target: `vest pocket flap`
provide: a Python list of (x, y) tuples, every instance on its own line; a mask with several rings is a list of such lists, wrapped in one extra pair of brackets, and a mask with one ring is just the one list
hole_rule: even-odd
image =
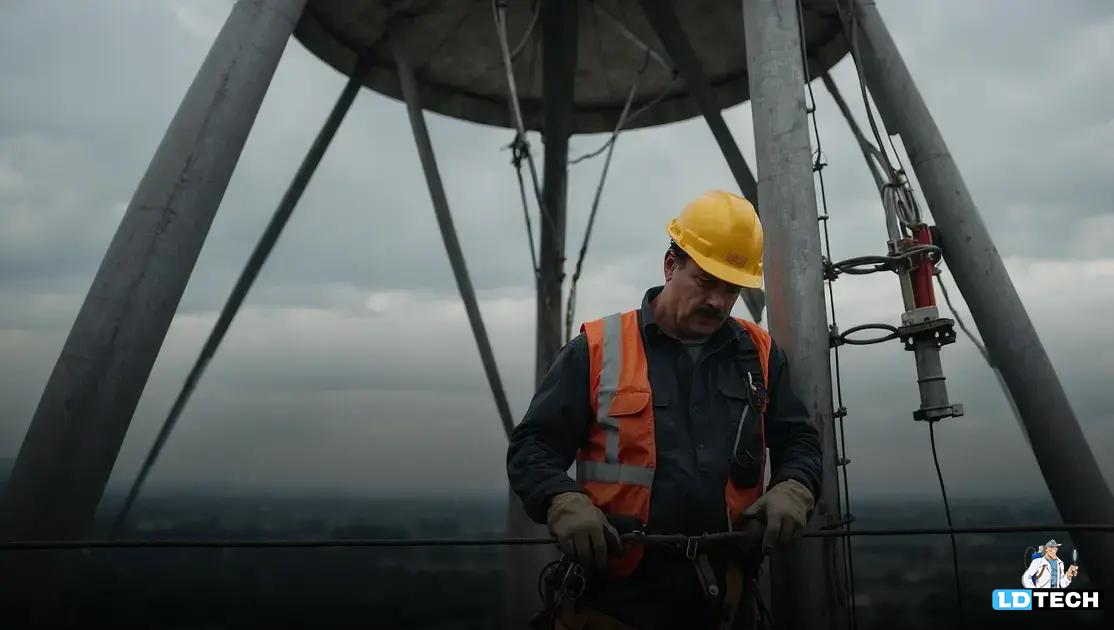
[(649, 392), (617, 392), (614, 396), (608, 411), (608, 415), (615, 416), (633, 415), (642, 412), (650, 402), (651, 396)]

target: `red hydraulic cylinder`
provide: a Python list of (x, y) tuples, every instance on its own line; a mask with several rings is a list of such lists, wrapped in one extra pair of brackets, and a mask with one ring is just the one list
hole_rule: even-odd
[[(929, 253), (917, 257), (918, 262), (911, 273), (912, 287), (915, 305), (918, 308), (936, 305), (933, 283), (933, 266)], [(914, 236), (919, 245), (932, 245), (932, 240), (929, 225), (921, 224), (914, 229)]]

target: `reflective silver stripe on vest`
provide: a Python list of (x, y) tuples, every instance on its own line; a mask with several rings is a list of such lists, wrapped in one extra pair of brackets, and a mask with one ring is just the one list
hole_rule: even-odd
[(607, 483), (620, 483), (648, 487), (652, 486), (654, 470), (646, 467), (594, 461), (581, 460), (577, 461), (577, 475), (579, 480)]
[(618, 419), (608, 415), (609, 410), (618, 386), (621, 365), (622, 345), (621, 314), (617, 313), (604, 318), (604, 328), (602, 362), (597, 401), (597, 422), (605, 429), (605, 462), (617, 465), (619, 452), (619, 428)]

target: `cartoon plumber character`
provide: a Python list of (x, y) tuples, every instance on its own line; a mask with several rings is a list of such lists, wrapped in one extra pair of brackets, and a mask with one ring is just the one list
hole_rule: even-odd
[(1043, 554), (1033, 559), (1022, 577), (1022, 583), (1025, 588), (1066, 588), (1078, 572), (1078, 565), (1072, 564), (1065, 573), (1063, 561), (1057, 558), (1058, 547), (1062, 546), (1053, 539), (1045, 543), (1042, 548)]

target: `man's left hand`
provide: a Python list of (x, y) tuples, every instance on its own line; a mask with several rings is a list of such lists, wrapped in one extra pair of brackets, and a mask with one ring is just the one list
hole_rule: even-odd
[(758, 517), (764, 521), (766, 527), (763, 543), (763, 552), (768, 553), (777, 545), (784, 545), (798, 538), (806, 523), (809, 512), (814, 507), (814, 497), (808, 488), (796, 480), (788, 479), (773, 486), (742, 513), (744, 517)]
[(1067, 576), (1073, 578), (1078, 574), (1079, 567), (1073, 564), (1069, 568), (1067, 572)]

